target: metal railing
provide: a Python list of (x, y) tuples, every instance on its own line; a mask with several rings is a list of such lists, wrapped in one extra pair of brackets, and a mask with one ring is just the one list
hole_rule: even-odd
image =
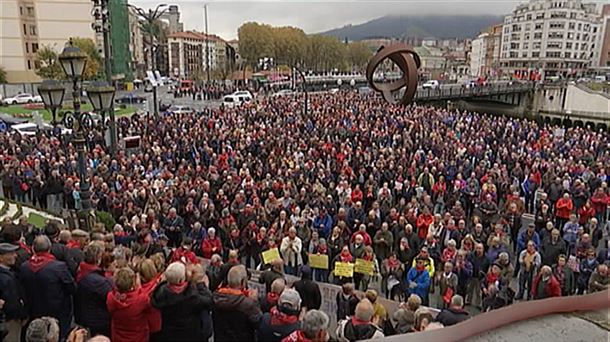
[(440, 100), (466, 98), (479, 97), (527, 92), (534, 89), (533, 85), (527, 84), (508, 85), (510, 84), (503, 85), (499, 84), (498, 85), (480, 86), (467, 88), (465, 87), (450, 87), (446, 89), (441, 88), (437, 89), (418, 89), (415, 95), (414, 101), (431, 100)]

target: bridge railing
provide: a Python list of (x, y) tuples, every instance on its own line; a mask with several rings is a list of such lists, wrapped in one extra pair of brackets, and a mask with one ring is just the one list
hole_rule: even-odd
[(499, 85), (482, 86), (466, 88), (467, 87), (455, 87), (432, 89), (418, 89), (413, 100), (441, 100), (445, 99), (477, 97), (516, 93), (528, 91), (534, 89), (532, 85), (525, 84), (511, 85), (505, 84), (507, 85), (497, 84)]

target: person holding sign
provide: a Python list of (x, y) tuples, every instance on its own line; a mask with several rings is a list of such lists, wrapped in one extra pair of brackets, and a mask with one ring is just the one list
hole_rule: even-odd
[[(352, 282), (353, 274), (349, 275), (345, 273), (341, 273), (342, 270), (338, 270), (337, 267), (338, 264), (351, 264), (354, 260), (348, 246), (344, 246), (340, 254), (334, 259), (332, 264), (335, 267), (334, 272), (334, 280), (335, 284), (340, 285)], [(340, 276), (338, 273), (344, 274)]]
[(377, 273), (376, 259), (374, 255), (373, 250), (371, 246), (366, 246), (364, 253), (361, 258), (356, 259), (356, 265), (354, 277), (354, 281), (356, 288), (362, 291), (366, 291), (368, 289), (368, 285), (371, 279), (371, 277)]
[(280, 250), (284, 260), (285, 266), (285, 270), (286, 274), (294, 275), (296, 276), (298, 271), (303, 263), (301, 252), (302, 250), (302, 240), (295, 234), (297, 233), (296, 228), (290, 227), (288, 231), (288, 236), (283, 238), (281, 243)]
[(328, 282), (329, 267), (328, 247), (325, 238), (320, 238), (318, 245), (314, 247), (309, 255), (309, 266), (313, 269), (313, 273), (315, 281), (322, 282)]

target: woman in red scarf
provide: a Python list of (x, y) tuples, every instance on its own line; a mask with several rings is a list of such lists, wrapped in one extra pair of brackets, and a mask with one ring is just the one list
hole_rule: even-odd
[(387, 259), (382, 262), (381, 269), (382, 281), (381, 286), (381, 290), (386, 293), (386, 298), (394, 299), (399, 293), (401, 287), (399, 285), (404, 276), (404, 270), (402, 265), (395, 252), (392, 252)]
[(203, 240), (202, 245), (202, 254), (205, 259), (210, 259), (213, 254), (222, 254), (222, 243), (218, 237), (216, 237), (216, 230), (213, 228), (208, 228), (208, 236)]
[(434, 218), (427, 207), (424, 207), (423, 213), (418, 216), (416, 224), (417, 229), (418, 237), (422, 240), (426, 238), (428, 234), (429, 226), (434, 222)]
[[(371, 274), (367, 274), (355, 272), (354, 275), (354, 281), (356, 289), (360, 289), (364, 291), (368, 289), (368, 285), (372, 276)], [(366, 261), (374, 263), (374, 274), (378, 273), (379, 268), (374, 254), (371, 246), (366, 246), (363, 254), (361, 258)]]

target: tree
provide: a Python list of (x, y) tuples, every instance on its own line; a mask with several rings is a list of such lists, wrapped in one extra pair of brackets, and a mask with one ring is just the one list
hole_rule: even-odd
[(257, 23), (255, 22), (248, 22), (239, 27), (238, 31), (239, 47), (240, 55), (242, 59), (246, 60), (249, 65), (255, 66), (260, 58), (269, 57), (274, 57), (274, 34), (271, 26)]
[(372, 51), (362, 42), (353, 42), (347, 45), (347, 58), (350, 65), (352, 69), (363, 70), (368, 62), (372, 55)]
[(35, 59), (36, 61), (35, 65), (39, 65), (38, 69), (34, 72), (43, 79), (60, 79), (64, 78), (64, 74), (58, 60), (58, 55), (52, 47), (48, 46), (43, 46), (37, 50)]
[(102, 63), (100, 54), (95, 43), (92, 39), (88, 38), (80, 38), (76, 37), (71, 39), (74, 46), (79, 48), (87, 54), (87, 62), (83, 76), (83, 79), (89, 80), (97, 78), (100, 71), (100, 66)]
[(273, 37), (274, 45), (273, 43), (274, 50), (273, 57), (281, 64), (294, 65), (302, 63), (306, 52), (307, 38), (304, 32), (300, 29), (292, 27), (279, 27), (277, 28), (273, 28)]
[(7, 83), (7, 74), (4, 68), (0, 66), (0, 84)]

